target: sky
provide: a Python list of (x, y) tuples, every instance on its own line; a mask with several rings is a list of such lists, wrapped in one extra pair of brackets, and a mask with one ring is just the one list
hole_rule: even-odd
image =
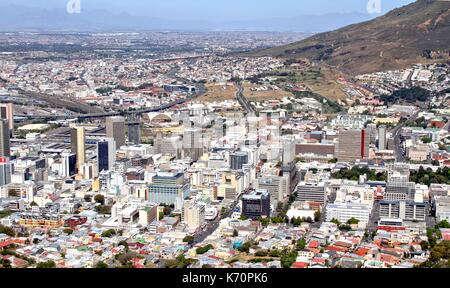
[(394, 8), (406, 5), (415, 1), (411, 0), (0, 0), (0, 6), (7, 5), (21, 5), (29, 7), (38, 7), (48, 9), (65, 9), (66, 5), (68, 1), (81, 1), (81, 10), (85, 9), (92, 10), (101, 9), (116, 13), (126, 13), (136, 16), (148, 16), (158, 18), (173, 20), (229, 21), (236, 21), (272, 19), (288, 17), (297, 17), (303, 15), (323, 15), (333, 13), (361, 13), (368, 14), (366, 7), (369, 1), (381, 1), (382, 14)]

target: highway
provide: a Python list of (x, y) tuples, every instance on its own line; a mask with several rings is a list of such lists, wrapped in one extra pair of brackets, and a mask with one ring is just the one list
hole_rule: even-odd
[[(146, 113), (162, 111), (170, 108), (174, 106), (182, 104), (188, 101), (196, 98), (205, 94), (206, 92), (205, 86), (201, 84), (197, 84), (197, 91), (194, 96), (189, 96), (183, 99), (176, 100), (169, 103), (165, 104), (155, 107), (142, 109), (131, 111), (110, 112), (98, 113), (92, 113), (73, 115), (74, 114), (68, 115), (64, 114), (60, 115), (13, 115), (16, 117), (20, 117), (25, 118), (29, 120), (53, 120), (76, 119), (81, 120), (99, 118), (105, 118), (114, 116), (129, 115), (138, 115)], [(186, 79), (181, 78), (176, 75), (176, 70), (172, 69), (168, 74), (170, 76), (183, 83), (187, 83), (190, 82)], [(20, 92), (24, 95), (31, 92), (21, 90)], [(38, 93), (33, 93), (33, 95), (38, 95)]]
[(155, 107), (137, 110), (131, 111), (116, 112), (94, 113), (89, 114), (69, 115), (13, 115), (16, 117), (21, 117), (26, 118), (30, 120), (37, 120), (35, 119), (44, 120), (52, 120), (59, 119), (57, 120), (70, 119), (74, 119), (76, 118), (80, 120), (98, 118), (105, 118), (114, 116), (127, 115), (138, 115), (151, 112), (156, 112), (168, 109), (174, 106), (179, 105), (184, 103), (193, 98), (184, 98), (165, 104)]
[(236, 92), (236, 97), (241, 106), (242, 106), (247, 114), (250, 114), (255, 112), (255, 110), (254, 108), (245, 97), (243, 93), (244, 93), (244, 89), (241, 83), (240, 82), (236, 82), (237, 91)]

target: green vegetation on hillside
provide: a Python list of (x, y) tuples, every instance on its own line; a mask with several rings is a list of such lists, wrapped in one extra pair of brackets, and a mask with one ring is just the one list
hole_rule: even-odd
[(410, 4), (392, 11), (375, 19), (357, 24), (347, 26), (330, 32), (320, 33), (301, 41), (278, 47), (255, 51), (251, 55), (262, 56), (279, 56), (291, 59), (300, 59), (305, 58), (318, 62), (324, 62), (352, 75), (359, 75), (382, 71), (402, 69), (415, 63), (446, 59), (446, 54), (442, 53), (441, 59), (433, 57), (431, 51), (447, 51), (450, 46), (450, 38), (443, 36), (449, 34), (448, 25), (450, 18), (450, 14), (445, 12), (450, 8), (449, 1), (415, 1)]
[(312, 92), (306, 91), (291, 91), (297, 99), (298, 98), (313, 98), (321, 103), (323, 108), (322, 112), (326, 114), (335, 114), (343, 111), (343, 107), (340, 105), (335, 101), (326, 98), (318, 94)]
[(418, 101), (421, 102), (425, 102), (430, 98), (431, 94), (431, 92), (427, 90), (420, 87), (414, 87), (410, 88), (403, 88), (399, 90), (395, 91), (390, 95), (383, 95), (379, 98), (387, 104), (406, 102), (409, 103), (414, 103)]

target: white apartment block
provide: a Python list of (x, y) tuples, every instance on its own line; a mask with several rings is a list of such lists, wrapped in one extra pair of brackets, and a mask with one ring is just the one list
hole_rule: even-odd
[(326, 208), (326, 217), (327, 223), (336, 218), (340, 223), (346, 223), (349, 219), (354, 218), (360, 221), (360, 223), (365, 223), (366, 225), (369, 221), (369, 219), (372, 208), (371, 206), (363, 204), (343, 203), (337, 203), (333, 204), (328, 204)]

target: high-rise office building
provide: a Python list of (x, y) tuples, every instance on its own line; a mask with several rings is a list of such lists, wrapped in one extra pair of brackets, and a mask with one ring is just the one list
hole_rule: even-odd
[(71, 177), (75, 175), (76, 173), (76, 165), (77, 161), (76, 158), (76, 154), (68, 152), (65, 152), (61, 154), (62, 171), (62, 176), (67, 177)]
[(316, 202), (322, 204), (326, 204), (327, 200), (327, 193), (326, 186), (324, 182), (303, 182), (298, 185), (297, 192), (297, 199), (295, 199), (299, 201), (312, 202)]
[(8, 184), (11, 183), (11, 164), (10, 164), (8, 159), (4, 158), (0, 158), (0, 187)]
[(393, 181), (389, 181), (386, 185), (386, 189), (384, 195), (384, 200), (391, 201), (405, 201), (414, 200), (416, 191), (415, 186), (416, 184), (413, 182)]
[(139, 145), (141, 141), (141, 137), (140, 122), (136, 121), (132, 121), (134, 122), (129, 122), (127, 123), (128, 137), (128, 143), (135, 145)]
[(13, 108), (13, 104), (11, 103), (0, 103), (0, 119), (8, 120), (8, 123), (11, 136), (14, 131), (14, 123)]
[(400, 219), (408, 221), (425, 221), (427, 214), (427, 203), (419, 203), (412, 201), (392, 201), (384, 200), (379, 202), (379, 217), (381, 218), (396, 219)]
[(258, 219), (262, 217), (270, 217), (270, 196), (268, 191), (263, 189), (258, 189), (250, 194), (243, 196), (242, 201), (242, 215), (248, 218), (253, 219)]
[(153, 181), (149, 185), (148, 198), (149, 202), (153, 203), (171, 205), (176, 203), (178, 199), (185, 199), (189, 197), (190, 189), (189, 183), (184, 177), (184, 173), (159, 173), (153, 177)]
[(386, 130), (387, 130), (386, 126), (382, 125), (384, 126), (380, 126), (378, 132), (378, 148), (381, 152), (382, 151), (387, 149), (387, 137)]
[(286, 196), (290, 193), (290, 180), (288, 175), (281, 176), (275, 175), (264, 175), (258, 179), (257, 183), (257, 187), (260, 189), (267, 190), (271, 198), (271, 203), (275, 204), (279, 201), (283, 201)]
[(103, 171), (108, 171), (113, 168), (115, 160), (116, 152), (116, 148), (114, 139), (110, 138), (105, 139), (101, 140), (97, 143), (97, 151), (98, 171), (99, 173)]
[(205, 206), (201, 204), (197, 203), (193, 203), (190, 201), (188, 201), (184, 203), (183, 208), (183, 222), (187, 225), (189, 229), (197, 229), (205, 224)]
[(369, 146), (370, 138), (366, 130), (362, 130), (341, 130), (339, 133), (339, 141), (337, 151), (337, 157), (339, 161), (347, 161), (349, 162), (358, 160), (369, 159)]
[(94, 179), (97, 177), (98, 177), (98, 170), (97, 172), (98, 167), (93, 163), (83, 163), (85, 164), (81, 165), (79, 172), (79, 174), (83, 176), (83, 179), (87, 180)]
[(84, 127), (76, 127), (71, 130), (71, 149), (72, 153), (75, 153), (77, 157), (77, 169), (79, 172), (81, 165), (83, 165), (86, 161), (85, 140), (85, 131)]
[(248, 163), (248, 154), (245, 152), (237, 151), (239, 152), (230, 153), (230, 166), (232, 170), (241, 170), (243, 166), (243, 165)]
[(190, 157), (193, 161), (197, 161), (201, 156), (203, 153), (203, 136), (201, 132), (201, 129), (195, 128), (186, 128), (183, 134), (183, 156), (186, 157)]
[(162, 133), (157, 133), (156, 137), (154, 141), (154, 148), (155, 154), (171, 154), (175, 156), (176, 158), (180, 158), (182, 153), (182, 147), (183, 143), (181, 138), (182, 137), (177, 135), (173, 136), (169, 135), (164, 135), (163, 137)]
[(292, 136), (293, 135), (288, 135), (283, 137), (282, 141), (283, 157), (283, 166), (288, 166), (292, 163), (294, 162), (296, 149), (295, 140)]
[(139, 209), (139, 224), (146, 226), (150, 224), (156, 220), (158, 216), (158, 207), (159, 206), (150, 204), (146, 206)]
[(366, 129), (368, 133), (370, 140), (370, 144), (376, 144), (378, 129), (377, 130), (377, 125), (373, 123), (371, 123), (367, 125)]
[(107, 138), (112, 138), (115, 140), (116, 144), (116, 148), (119, 149), (126, 144), (125, 137), (125, 120), (123, 117), (119, 116), (114, 116), (116, 117), (110, 117), (106, 119), (106, 130)]
[(10, 133), (9, 122), (8, 120), (0, 119), (0, 157), (10, 157)]

